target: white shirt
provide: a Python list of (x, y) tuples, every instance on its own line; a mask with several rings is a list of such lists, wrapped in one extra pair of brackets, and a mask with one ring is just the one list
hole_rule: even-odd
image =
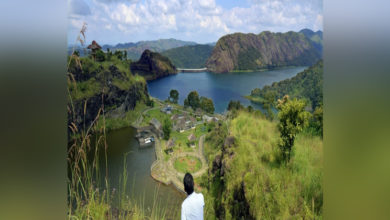
[(194, 192), (191, 194), (183, 201), (181, 209), (181, 220), (203, 220), (203, 208), (205, 203), (204, 202), (204, 198), (202, 193), (198, 193)]

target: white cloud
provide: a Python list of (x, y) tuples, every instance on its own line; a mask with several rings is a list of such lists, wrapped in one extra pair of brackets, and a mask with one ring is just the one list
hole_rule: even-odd
[(141, 1), (137, 0), (88, 0), (93, 2), (89, 5), (92, 16), (81, 15), (70, 17), (71, 23), (70, 28), (74, 28), (80, 24), (75, 21), (86, 21), (89, 25), (88, 33), (94, 38), (101, 38), (105, 41), (110, 43), (118, 39), (124, 42), (155, 39), (171, 37), (186, 40), (191, 40), (199, 42), (208, 42), (215, 41), (220, 37), (225, 34), (236, 32), (249, 32), (258, 33), (265, 30), (278, 31), (286, 31), (293, 30), (297, 31), (303, 28), (307, 28), (322, 29), (322, 0), (317, 0), (313, 1), (309, 0), (250, 0), (252, 4), (248, 7), (235, 7), (228, 9), (223, 8), (223, 5), (219, 5), (213, 0), (145, 0)]

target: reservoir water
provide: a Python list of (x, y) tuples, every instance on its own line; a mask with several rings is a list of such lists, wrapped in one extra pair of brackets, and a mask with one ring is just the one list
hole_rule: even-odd
[(171, 89), (175, 89), (179, 91), (179, 104), (184, 104), (184, 100), (190, 91), (196, 90), (200, 96), (204, 96), (212, 99), (215, 107), (215, 112), (220, 113), (224, 112), (226, 109), (230, 100), (239, 100), (244, 106), (251, 105), (255, 108), (259, 109), (261, 107), (258, 104), (254, 103), (243, 97), (250, 94), (251, 90), (255, 88), (261, 88), (266, 85), (270, 85), (274, 82), (277, 82), (294, 76), (305, 69), (307, 67), (290, 67), (264, 71), (254, 72), (239, 72), (218, 74), (206, 72), (194, 73), (180, 73), (148, 82), (148, 89), (151, 96), (164, 100), (168, 97)]
[[(139, 148), (138, 142), (135, 138), (136, 132), (134, 128), (130, 127), (112, 131), (107, 134), (107, 139), (108, 149), (107, 153), (109, 180), (111, 189), (115, 188), (118, 192), (119, 180), (123, 173), (124, 157), (127, 152), (126, 161), (128, 179), (127, 183), (128, 197), (143, 205), (147, 211), (152, 209), (154, 201), (156, 197), (159, 205), (165, 208), (168, 216), (172, 216), (176, 214), (180, 214), (180, 210), (181, 204), (185, 197), (185, 195), (177, 190), (172, 186), (166, 186), (155, 181), (150, 174), (150, 169), (151, 165), (156, 159), (154, 146), (143, 148)], [(106, 169), (105, 168), (104, 152), (100, 157), (102, 170)]]

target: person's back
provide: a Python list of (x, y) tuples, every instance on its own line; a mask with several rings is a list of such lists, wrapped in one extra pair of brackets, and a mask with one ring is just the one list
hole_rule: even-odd
[(199, 220), (199, 219), (203, 220), (203, 216), (204, 198), (202, 194), (203, 193), (198, 193), (194, 192), (193, 187), (194, 186), (192, 174), (186, 173), (186, 174), (183, 181), (184, 183), (184, 188), (187, 194), (188, 194), (187, 198), (183, 201), (181, 209), (181, 219), (184, 220)]

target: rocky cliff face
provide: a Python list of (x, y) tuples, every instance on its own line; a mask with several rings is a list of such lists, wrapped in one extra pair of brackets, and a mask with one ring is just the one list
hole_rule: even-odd
[(131, 76), (130, 72), (127, 73), (119, 70), (117, 66), (112, 64), (107, 67), (105, 65), (91, 61), (88, 57), (81, 61), (82, 68), (75, 66), (70, 68), (71, 72), (71, 80), (68, 84), (72, 100), (68, 102), (68, 125), (74, 123), (79, 131), (87, 129), (101, 111), (104, 108), (106, 118), (109, 117), (122, 117), (126, 112), (135, 108), (137, 102), (143, 102), (148, 99), (148, 93), (146, 83), (144, 79), (136, 79)]
[(313, 65), (322, 55), (320, 50), (314, 46), (313, 41), (307, 38), (303, 33), (293, 32), (292, 31), (285, 33), (273, 33), (266, 31), (257, 35), (253, 34), (248, 34), (238, 33), (227, 35), (219, 39), (210, 56), (206, 63), (206, 67), (211, 71), (219, 73), (228, 72), (236, 70), (253, 70), (265, 68), (294, 65)]
[(145, 50), (142, 55), (139, 61), (132, 63), (130, 67), (133, 74), (138, 74), (142, 76), (147, 80), (153, 80), (162, 77), (177, 73), (177, 69), (176, 68), (168, 58), (158, 53), (150, 51), (151, 50)]

